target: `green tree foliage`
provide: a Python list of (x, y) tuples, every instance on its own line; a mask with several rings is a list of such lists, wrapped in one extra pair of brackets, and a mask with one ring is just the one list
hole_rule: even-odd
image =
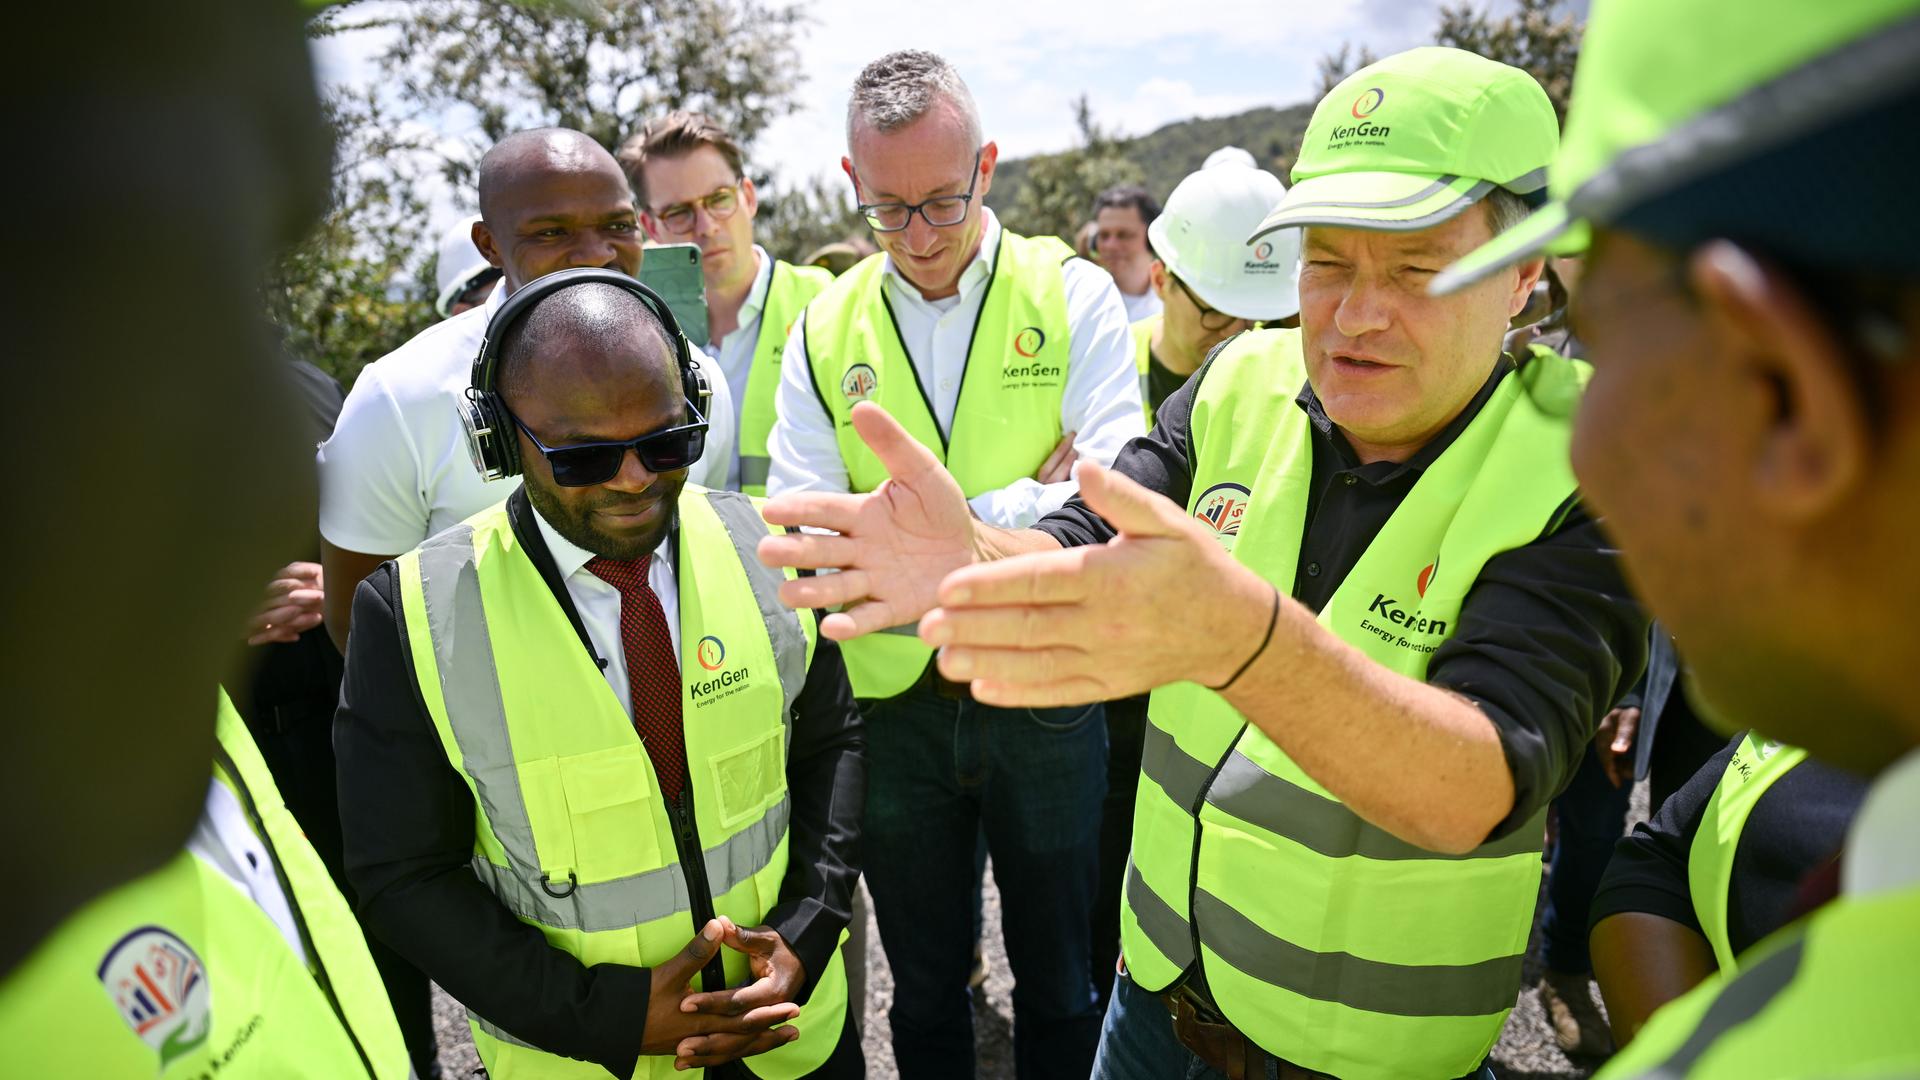
[(1518, 0), (1517, 8), (1509, 14), (1495, 19), (1490, 8), (1477, 12), (1470, 3), (1443, 7), (1435, 43), (1460, 48), (1528, 71), (1541, 83), (1563, 123), (1584, 26), (1565, 10), (1563, 0)]
[(755, 224), (757, 238), (775, 257), (797, 262), (826, 244), (869, 236), (869, 228), (855, 209), (850, 185), (843, 176), (814, 175), (799, 183), (778, 191), (763, 186)]
[(1379, 59), (1368, 46), (1362, 45), (1355, 54), (1351, 43), (1342, 43), (1338, 50), (1324, 54), (1317, 60), (1318, 86), (1315, 99), (1323, 98), (1350, 74), (1375, 62)]
[[(1095, 122), (1087, 97), (1083, 95), (1073, 104), (1080, 143), (1070, 151), (1031, 159), (1012, 198), (990, 198), (991, 203), (1011, 230), (1026, 235), (1056, 235), (1070, 242), (1081, 225), (1090, 218), (1092, 201), (1099, 193), (1114, 185), (1142, 183), (1145, 173), (1128, 152), (1130, 141), (1120, 138)], [(998, 184), (990, 196), (1000, 194)]]
[(422, 0), (377, 8), (350, 3), (322, 11), (309, 26), (313, 37), (356, 31), (385, 32), (389, 42), (373, 63), (379, 75), (369, 88), (330, 88), (326, 102), (339, 150), (331, 212), (312, 237), (285, 258), (269, 277), (268, 307), (298, 353), (349, 384), (362, 367), (430, 323), (433, 273), (428, 199), (435, 180), (450, 188), (455, 205), (473, 207), (477, 163), (488, 146), (515, 130), (551, 125), (583, 130), (611, 150), (648, 117), (675, 108), (700, 109), (722, 121), (745, 147), (775, 118), (792, 110), (799, 77), (797, 35), (803, 16), (797, 5), (780, 0), (572, 0), (542, 4), (493, 3), (486, 0)]

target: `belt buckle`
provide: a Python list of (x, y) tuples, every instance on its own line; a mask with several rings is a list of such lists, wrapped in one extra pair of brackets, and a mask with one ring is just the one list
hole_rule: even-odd
[(1164, 1000), (1173, 1015), (1174, 1032), (1179, 1042), (1208, 1065), (1231, 1080), (1247, 1080), (1248, 1043), (1244, 1035), (1188, 984), (1183, 984), (1164, 992)]

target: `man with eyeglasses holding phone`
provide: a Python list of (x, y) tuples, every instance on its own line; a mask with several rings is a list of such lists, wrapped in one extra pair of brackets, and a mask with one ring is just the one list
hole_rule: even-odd
[(738, 445), (714, 448), (730, 458), (726, 487), (763, 496), (770, 465), (766, 442), (775, 420), (775, 396), (787, 335), (804, 306), (834, 278), (827, 270), (776, 260), (753, 239), (758, 196), (752, 180), (744, 175), (741, 150), (730, 134), (713, 119), (697, 112), (676, 111), (650, 121), (620, 147), (617, 155), (640, 205), (640, 220), (657, 244), (694, 243), (700, 247), (708, 314), (708, 342), (703, 351), (723, 369), (739, 424)]
[[(1029, 239), (1007, 232), (984, 206), (997, 158), (965, 84), (947, 61), (924, 51), (901, 51), (872, 62), (855, 81), (848, 110), (848, 156), (841, 161), (881, 250), (816, 296), (789, 337), (772, 439), (769, 492), (868, 492), (885, 481), (885, 470), (850, 427), (849, 410), (858, 401), (881, 402), (958, 477), (974, 516), (1016, 528), (1065, 503), (1075, 489), (1067, 471), (1076, 457), (1106, 463), (1143, 427), (1125, 308), (1110, 276), (1052, 238)], [(1015, 1058), (1021, 1077), (1086, 1076), (1098, 1034), (1096, 995), (1088, 975), (1099, 828), (1107, 759), (1104, 713), (1098, 705), (1002, 710), (975, 704), (964, 685), (940, 677), (910, 624), (847, 646), (850, 679), (866, 714), (871, 766), (864, 835), (868, 885), (897, 990), (889, 1018), (902, 1077), (973, 1076), (974, 1051), (969, 997), (976, 839), (984, 831), (1001, 896), (1007, 948), (1015, 977)]]
[(748, 496), (686, 485), (707, 431), (679, 329), (618, 273), (576, 269), (534, 284), (489, 323), (469, 426), (476, 461), (524, 483), (505, 500), (378, 568), (358, 590), (336, 734), (348, 863), (365, 922), (468, 1007), (477, 1048), (495, 1080), (600, 1075), (653, 1077), (719, 1066), (718, 1076), (859, 1078), (865, 1070), (849, 1016), (840, 946), (850, 915), (864, 787), (860, 723), (836, 645), (816, 639), (812, 613), (784, 611), (772, 597), (784, 576), (753, 561), (752, 547), (768, 530)]

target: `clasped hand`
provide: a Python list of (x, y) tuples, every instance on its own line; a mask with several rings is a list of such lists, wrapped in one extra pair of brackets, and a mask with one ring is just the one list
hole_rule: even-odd
[[(654, 969), (642, 1043), (642, 1054), (674, 1055), (676, 1070), (712, 1067), (777, 1048), (799, 1037), (799, 1031), (789, 1024), (801, 1010), (792, 1000), (806, 984), (804, 965), (778, 932), (766, 927), (740, 928), (725, 916), (709, 921), (680, 954)], [(753, 980), (741, 986), (714, 992), (693, 991), (692, 982), (722, 947), (746, 954)]]

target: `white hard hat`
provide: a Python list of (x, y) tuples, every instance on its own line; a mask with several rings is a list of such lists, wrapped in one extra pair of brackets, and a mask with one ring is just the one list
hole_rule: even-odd
[(473, 279), (492, 267), (471, 240), (472, 226), (482, 220), (478, 214), (456, 222), (440, 239), (437, 260), (437, 279), (438, 293), (435, 305), (436, 311), (445, 318), (453, 302), (470, 287)]
[(1238, 146), (1228, 145), (1219, 148), (1209, 154), (1203, 162), (1202, 168), (1212, 168), (1219, 165), (1239, 165), (1251, 168), (1257, 168), (1257, 162), (1252, 153)]
[(1284, 230), (1248, 244), (1247, 238), (1286, 194), (1281, 180), (1264, 170), (1231, 164), (1192, 172), (1171, 192), (1161, 213), (1147, 228), (1153, 253), (1209, 307), (1245, 320), (1279, 320), (1299, 313), (1297, 289), (1299, 230)]

